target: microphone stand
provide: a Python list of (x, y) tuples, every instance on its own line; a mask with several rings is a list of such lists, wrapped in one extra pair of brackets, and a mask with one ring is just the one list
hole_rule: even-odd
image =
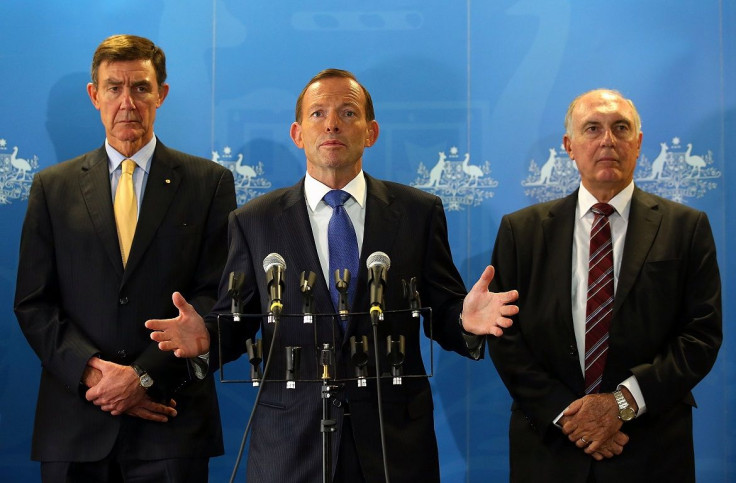
[(307, 272), (303, 271), (300, 278), (300, 291), (303, 297), (303, 322), (306, 324), (312, 324), (314, 319), (313, 312), (314, 299), (313, 290), (316, 280), (316, 274), (311, 271)]
[(344, 268), (342, 278), (339, 270), (335, 270), (335, 287), (338, 292), (338, 312), (342, 321), (346, 321), (349, 313), (348, 302), (348, 293), (351, 276), (350, 272)]
[(329, 384), (331, 377), (329, 371), (330, 366), (332, 362), (332, 350), (330, 344), (325, 343), (322, 347), (320, 355), (320, 362), (323, 368), (322, 377), (322, 387), (321, 391), (322, 403), (322, 418), (321, 422), (322, 442), (322, 471), (324, 483), (330, 483), (332, 479), (332, 435), (336, 430), (336, 420), (331, 418), (331, 407), (332, 390), (337, 389), (338, 386)]

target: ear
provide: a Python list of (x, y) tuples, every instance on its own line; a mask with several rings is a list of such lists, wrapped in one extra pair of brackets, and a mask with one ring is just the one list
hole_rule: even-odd
[(88, 83), (87, 86), (87, 92), (90, 99), (96, 109), (99, 110), (100, 108), (99, 104), (97, 87), (92, 83)]
[(302, 137), (301, 126), (298, 122), (293, 122), (290, 128), (290, 136), (295, 145), (302, 150), (304, 147), (304, 145)]
[(374, 120), (369, 122), (367, 132), (366, 134), (365, 147), (371, 147), (376, 141), (378, 137), (379, 133), (379, 127), (378, 122)]
[(157, 104), (157, 108), (161, 106), (163, 103), (169, 92), (169, 85), (165, 83), (158, 88), (159, 96)]
[(571, 140), (567, 134), (566, 134), (564, 135), (563, 136), (563, 144), (564, 148), (568, 155), (571, 160), (574, 160), (574, 156), (572, 150)]

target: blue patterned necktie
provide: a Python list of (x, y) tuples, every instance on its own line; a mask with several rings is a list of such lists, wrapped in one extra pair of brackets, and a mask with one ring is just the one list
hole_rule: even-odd
[(350, 272), (351, 282), (348, 289), (348, 302), (352, 304), (356, 287), (359, 262), (357, 237), (352, 223), (344, 206), (345, 202), (352, 196), (343, 190), (331, 190), (324, 197), (324, 201), (333, 208), (333, 213), (328, 226), (329, 270), (329, 278), (328, 283), (333, 304), (337, 311), (339, 294), (335, 287), (334, 276), (336, 270), (340, 270), (341, 276), (345, 268)]

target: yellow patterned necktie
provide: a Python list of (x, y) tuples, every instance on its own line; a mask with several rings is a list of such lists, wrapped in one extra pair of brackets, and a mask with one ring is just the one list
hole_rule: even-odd
[(122, 172), (117, 186), (114, 203), (114, 210), (119, 241), (123, 265), (125, 267), (128, 260), (137, 222), (137, 203), (132, 176), (137, 164), (131, 159), (127, 159), (122, 162)]

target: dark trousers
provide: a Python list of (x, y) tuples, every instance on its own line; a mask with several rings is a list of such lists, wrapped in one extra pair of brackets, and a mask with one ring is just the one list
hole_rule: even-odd
[(197, 458), (181, 458), (145, 461), (141, 460), (127, 460), (119, 461), (112, 455), (102, 460), (94, 462), (41, 462), (41, 478), (43, 483), (192, 483), (207, 483), (209, 457)]
[(334, 481), (334, 483), (360, 483), (365, 481), (361, 468), (355, 443), (352, 427), (351, 417), (349, 415), (349, 410), (346, 411), (343, 422), (342, 434), (337, 457), (336, 471)]

